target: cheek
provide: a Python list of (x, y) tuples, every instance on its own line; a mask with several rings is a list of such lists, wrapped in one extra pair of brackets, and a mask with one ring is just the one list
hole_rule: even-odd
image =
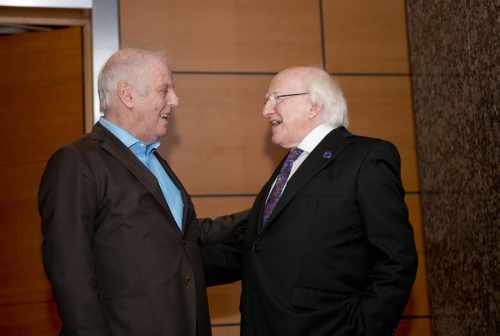
[(163, 99), (158, 99), (155, 104), (155, 110), (160, 111), (163, 107), (164, 106)]

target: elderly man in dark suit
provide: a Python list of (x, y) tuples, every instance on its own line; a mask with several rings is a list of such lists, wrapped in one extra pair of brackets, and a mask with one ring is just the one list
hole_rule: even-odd
[(157, 152), (160, 137), (166, 134), (168, 122), (178, 103), (170, 71), (164, 57), (154, 52), (132, 49), (126, 49), (116, 52), (107, 62), (99, 75), (99, 90), (101, 106), (104, 115), (94, 127), (91, 133), (57, 151), (48, 162), (39, 190), (39, 207), (42, 220), (44, 264), (63, 323), (61, 336), (124, 336), (131, 335), (206, 336), (211, 335), (203, 269), (199, 243), (217, 242), (229, 238), (246, 217), (242, 214), (211, 220), (198, 221), (188, 194), (168, 165)]
[(395, 147), (386, 141), (353, 135), (347, 129), (347, 106), (341, 90), (334, 80), (323, 70), (311, 67), (297, 67), (281, 71), (270, 83), (262, 115), (269, 121), (272, 131), (272, 142), (290, 150), (258, 195), (248, 219), (248, 228), (243, 246), (241, 315), (241, 334), (245, 336), (362, 336), (389, 336), (396, 326), (409, 296), (416, 275), (417, 258), (412, 229), (409, 222), (400, 175), (400, 158)]

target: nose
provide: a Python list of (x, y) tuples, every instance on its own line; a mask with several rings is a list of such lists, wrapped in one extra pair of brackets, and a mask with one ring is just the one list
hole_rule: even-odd
[(172, 88), (173, 89), (169, 90), (169, 94), (167, 103), (169, 106), (176, 107), (179, 105), (179, 99), (174, 89)]
[(264, 118), (270, 118), (270, 117), (274, 112), (274, 103), (273, 105), (270, 99), (268, 99), (264, 104), (263, 108), (262, 109), (262, 114)]

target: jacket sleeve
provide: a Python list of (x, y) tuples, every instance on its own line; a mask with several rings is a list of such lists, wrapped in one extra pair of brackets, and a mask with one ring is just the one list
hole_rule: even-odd
[(371, 336), (390, 335), (396, 327), (405, 307), (415, 279), (417, 267), (417, 257), (412, 228), (408, 220), (408, 213), (404, 198), (404, 193), (400, 176), (400, 159), (396, 148), (388, 142), (380, 141), (372, 149), (364, 161), (359, 171), (358, 188), (358, 198), (360, 210), (373, 262), (373, 266), (369, 273), (369, 282), (360, 303), (361, 316), (364, 327), (364, 335)]
[(247, 218), (250, 210), (246, 210), (223, 216), (217, 217), (215, 219), (207, 218), (198, 219), (198, 224), (200, 228), (200, 240), (202, 245), (218, 243), (229, 241), (241, 240), (246, 231), (247, 225)]
[(63, 323), (62, 332), (65, 336), (99, 336), (110, 335), (98, 297), (96, 289), (96, 281), (92, 249), (92, 243), (95, 226), (94, 220), (97, 206), (96, 184), (90, 171), (83, 161), (79, 152), (73, 147), (68, 146), (61, 149), (52, 156), (47, 165), (41, 181), (39, 192), (39, 211), (41, 216), (43, 240), (42, 249), (44, 267), (52, 286), (55, 300)]
[(202, 247), (201, 250), (206, 282), (206, 286), (210, 286), (230, 283), (241, 279), (241, 261), (243, 253), (241, 248), (243, 240), (247, 227), (249, 209), (241, 212), (219, 217), (214, 219), (206, 218), (197, 220), (200, 226)]

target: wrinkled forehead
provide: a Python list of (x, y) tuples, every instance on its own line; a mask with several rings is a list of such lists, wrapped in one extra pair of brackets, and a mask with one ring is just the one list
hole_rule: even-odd
[(301, 73), (297, 71), (288, 71), (280, 73), (273, 78), (269, 85), (268, 89), (267, 94), (276, 93), (280, 94), (285, 93), (301, 92), (305, 90), (305, 84), (303, 80), (303, 77)]
[(154, 83), (158, 85), (169, 84), (169, 85), (173, 84), (173, 79), (172, 74), (169, 68), (167, 63), (161, 59), (153, 58), (147, 62), (147, 64), (145, 67), (148, 76)]

